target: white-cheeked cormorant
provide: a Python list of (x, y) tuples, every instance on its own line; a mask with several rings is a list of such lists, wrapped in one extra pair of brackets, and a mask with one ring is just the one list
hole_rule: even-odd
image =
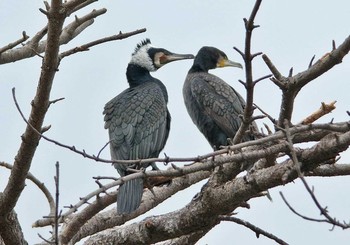
[[(151, 76), (150, 72), (155, 71), (167, 63), (178, 60), (187, 59), (194, 59), (193, 55), (185, 54), (187, 55), (174, 54), (165, 49), (152, 47), (150, 41), (151, 40), (147, 39), (138, 44), (132, 56), (127, 68), (126, 75), (130, 87), (121, 93), (106, 104), (104, 110), (105, 127), (109, 132), (111, 157), (115, 160), (143, 159), (157, 157), (164, 146), (167, 140), (169, 134), (171, 117), (167, 108), (168, 96), (166, 88), (161, 81)], [(138, 208), (142, 199), (143, 187), (143, 179), (139, 178), (124, 182), (120, 187), (117, 196), (117, 211), (119, 214), (132, 212)], [(128, 165), (115, 163), (114, 166), (122, 177), (132, 173), (129, 169), (138, 169), (145, 168), (151, 165), (156, 168), (155, 164), (145, 164), (141, 166), (138, 164), (130, 164)]]

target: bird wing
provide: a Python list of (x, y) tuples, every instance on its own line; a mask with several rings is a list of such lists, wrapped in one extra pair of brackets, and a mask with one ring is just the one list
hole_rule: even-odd
[(244, 110), (245, 102), (241, 95), (237, 92), (229, 85), (221, 79), (211, 74), (206, 73), (202, 75), (194, 77), (191, 82), (191, 91), (198, 104), (202, 111), (212, 119), (228, 136), (233, 137), (238, 129), (241, 123), (241, 118), (238, 116), (243, 114)]
[[(170, 124), (170, 115), (167, 109), (165, 98), (160, 88), (157, 84), (149, 82), (136, 87), (127, 89), (107, 103), (104, 109), (105, 128), (109, 130), (110, 144), (112, 159), (118, 160), (139, 159), (143, 159), (153, 157), (157, 157), (159, 153), (163, 148), (168, 137)], [(126, 170), (128, 166), (120, 164), (117, 168), (120, 173)]]

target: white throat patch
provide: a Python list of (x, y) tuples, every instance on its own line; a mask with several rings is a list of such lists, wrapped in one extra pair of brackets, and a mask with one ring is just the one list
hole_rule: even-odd
[(155, 71), (157, 70), (153, 63), (152, 59), (149, 56), (147, 51), (152, 47), (150, 44), (148, 44), (141, 47), (132, 55), (131, 59), (130, 64), (133, 64), (138, 65), (148, 70), (149, 71)]

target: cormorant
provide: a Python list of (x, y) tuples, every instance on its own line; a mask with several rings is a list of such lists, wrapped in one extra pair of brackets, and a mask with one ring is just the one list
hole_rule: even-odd
[[(178, 60), (195, 58), (190, 54), (183, 55), (173, 53), (165, 49), (152, 47), (148, 38), (137, 45), (128, 65), (126, 73), (127, 80), (129, 84), (129, 88), (125, 90), (107, 103), (104, 108), (104, 113), (105, 127), (109, 132), (111, 158), (114, 160), (120, 160), (143, 159), (157, 157), (164, 146), (167, 140), (169, 134), (171, 117), (167, 107), (168, 97), (166, 88), (161, 81), (151, 76), (150, 72), (155, 71), (167, 63)], [(142, 199), (143, 187), (143, 178), (138, 178), (123, 183), (119, 188), (117, 199), (117, 214), (130, 213), (138, 208)], [(156, 163), (139, 165), (140, 164), (130, 164), (128, 165), (115, 163), (114, 166), (122, 177), (132, 173), (129, 169), (139, 169), (148, 167), (150, 165), (157, 170)]]
[[(228, 66), (242, 68), (241, 64), (229, 60), (224, 52), (214, 47), (209, 47), (205, 46), (200, 49), (194, 60), (193, 66), (190, 68), (183, 87), (183, 95), (185, 104), (188, 112), (191, 118), (194, 123), (210, 144), (215, 151), (220, 147), (228, 145), (228, 138), (233, 138), (240, 126), (242, 121), (240, 117), (244, 113), (245, 101), (239, 93), (224, 81), (218, 77), (208, 73), (208, 70)], [(243, 141), (252, 140), (253, 135), (247, 134), (243, 137)], [(252, 126), (256, 127), (255, 122)]]

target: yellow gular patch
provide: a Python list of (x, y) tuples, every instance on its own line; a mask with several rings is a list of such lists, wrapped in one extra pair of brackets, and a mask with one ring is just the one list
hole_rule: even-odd
[(222, 57), (220, 57), (217, 63), (217, 67), (225, 67), (226, 65), (226, 60)]

